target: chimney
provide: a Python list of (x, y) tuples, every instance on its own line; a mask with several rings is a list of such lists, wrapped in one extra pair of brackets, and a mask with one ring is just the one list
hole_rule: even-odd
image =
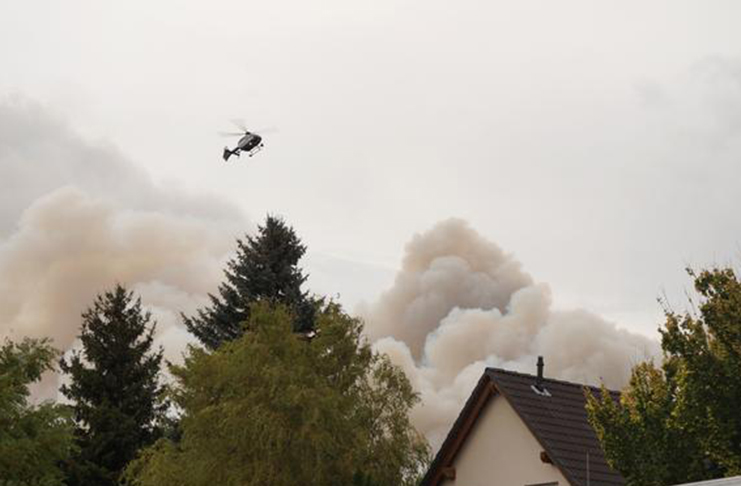
[(544, 361), (542, 356), (538, 356), (537, 363), (537, 374), (536, 387), (541, 388), (543, 380), (543, 375)]

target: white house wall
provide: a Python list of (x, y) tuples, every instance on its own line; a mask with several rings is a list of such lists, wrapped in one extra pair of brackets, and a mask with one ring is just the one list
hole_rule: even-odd
[(540, 454), (543, 449), (504, 397), (497, 395), (491, 399), (482, 411), (454, 461), (456, 480), (444, 480), (441, 484), (445, 486), (522, 486), (557, 482), (559, 486), (570, 486), (557, 467), (541, 462)]

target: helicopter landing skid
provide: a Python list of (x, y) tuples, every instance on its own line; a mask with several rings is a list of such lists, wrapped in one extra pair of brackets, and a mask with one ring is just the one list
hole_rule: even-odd
[(262, 150), (262, 148), (265, 146), (262, 144), (260, 144), (251, 151), (248, 154), (249, 157), (251, 157), (255, 154)]

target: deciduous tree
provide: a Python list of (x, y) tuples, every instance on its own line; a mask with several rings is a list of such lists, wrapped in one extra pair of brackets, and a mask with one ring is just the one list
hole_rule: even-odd
[(634, 368), (630, 384), (616, 404), (605, 391), (601, 397), (590, 397), (587, 404), (590, 420), (598, 434), (609, 462), (633, 485), (668, 485), (741, 473), (741, 354), (741, 284), (731, 268), (705, 270), (697, 274), (690, 270), (699, 298), (697, 311), (680, 314), (667, 310), (665, 327), (661, 330), (664, 359), (660, 369), (647, 362)]
[(6, 341), (0, 349), (0, 485), (5, 486), (62, 486), (64, 477), (60, 464), (68, 459), (73, 450), (73, 423), (69, 411), (66, 407), (47, 401), (35, 406), (29, 403), (29, 385), (39, 380), (44, 372), (52, 370), (58, 354), (46, 340), (26, 339), (19, 343)]
[(142, 486), (232, 485), (319, 486), (362, 484), (411, 485), (427, 463), (428, 449), (424, 440), (409, 423), (408, 410), (418, 400), (405, 375), (384, 357), (373, 352), (361, 336), (361, 322), (344, 314), (338, 306), (330, 303), (317, 317), (317, 336), (310, 340), (293, 332), (293, 316), (284, 306), (274, 310), (263, 303), (252, 307), (245, 334), (212, 352), (192, 347), (184, 365), (170, 368), (178, 381), (173, 391), (175, 401), (183, 413), (181, 424), (182, 437), (178, 443), (163, 439), (145, 451), (128, 469), (127, 476), (135, 484)]

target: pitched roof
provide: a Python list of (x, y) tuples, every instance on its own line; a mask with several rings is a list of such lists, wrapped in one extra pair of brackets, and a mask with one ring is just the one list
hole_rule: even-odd
[[(599, 442), (594, 431), (587, 421), (585, 388), (594, 393), (600, 393), (598, 388), (563, 381), (544, 378), (540, 387), (549, 393), (538, 393), (533, 387), (536, 383), (536, 376), (494, 368), (487, 368), (456, 421), (422, 482), (422, 486), (433, 486), (439, 484), (445, 468), (451, 465), (460, 447), (473, 426), (481, 410), (492, 397), (500, 395), (506, 399), (543, 448), (549, 458), (573, 486), (587, 486), (587, 474), (590, 486), (623, 486), (625, 482), (621, 475), (607, 465)], [(612, 392), (614, 399), (619, 396), (617, 392)], [(589, 458), (589, 465), (587, 468), (587, 453)]]

